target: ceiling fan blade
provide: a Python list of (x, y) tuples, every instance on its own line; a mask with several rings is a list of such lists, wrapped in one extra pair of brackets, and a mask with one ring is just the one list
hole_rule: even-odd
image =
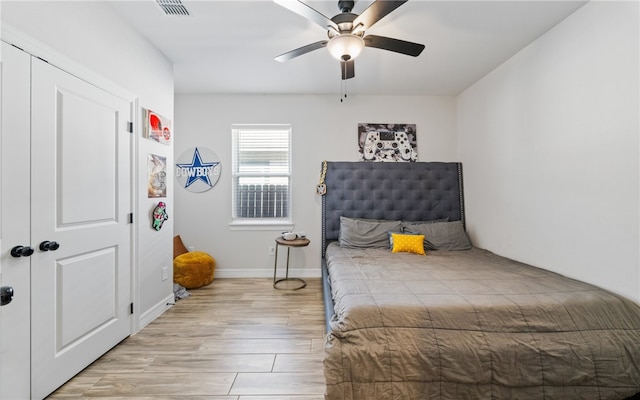
[(325, 29), (333, 28), (337, 31), (339, 31), (337, 24), (330, 19), (311, 7), (301, 1), (297, 0), (274, 0), (275, 3), (319, 25)]
[(355, 68), (354, 61), (352, 58), (351, 60), (345, 61), (340, 61), (340, 65), (342, 77), (342, 80), (350, 79), (355, 77)]
[(316, 42), (293, 50), (280, 55), (275, 57), (275, 61), (284, 62), (294, 58), (327, 46), (328, 41), (326, 40), (322, 41)]
[(355, 27), (362, 23), (364, 25), (364, 29), (368, 29), (381, 19), (409, 0), (376, 0), (353, 21), (353, 26)]
[(426, 45), (406, 41), (387, 37), (372, 35), (368, 35), (363, 38), (365, 46), (382, 49), (399, 53), (416, 57), (421, 54)]

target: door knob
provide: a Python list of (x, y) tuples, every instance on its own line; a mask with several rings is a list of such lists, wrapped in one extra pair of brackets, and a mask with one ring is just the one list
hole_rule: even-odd
[(40, 243), (39, 248), (42, 251), (50, 251), (48, 250), (54, 251), (58, 249), (59, 248), (59, 244), (57, 242), (53, 241), (44, 241)]
[(32, 247), (26, 246), (22, 246), (18, 245), (13, 247), (10, 252), (11, 256), (18, 258), (21, 257), (27, 257), (32, 255), (34, 251)]
[(8, 304), (11, 302), (14, 295), (14, 291), (12, 287), (8, 286), (4, 286), (0, 287), (0, 306), (3, 306)]

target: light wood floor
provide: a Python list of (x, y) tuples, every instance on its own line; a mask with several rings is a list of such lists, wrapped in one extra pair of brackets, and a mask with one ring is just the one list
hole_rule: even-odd
[(273, 290), (271, 279), (218, 279), (207, 287), (191, 290), (192, 296), (182, 300), (138, 333), (128, 338), (52, 394), (49, 398), (88, 398), (242, 400), (319, 400), (324, 398), (324, 380), (322, 368), (324, 324), (321, 283), (319, 279), (306, 279), (307, 287), (298, 291)]

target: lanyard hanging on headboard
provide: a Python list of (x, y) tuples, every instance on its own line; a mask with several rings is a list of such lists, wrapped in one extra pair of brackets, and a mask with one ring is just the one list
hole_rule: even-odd
[(325, 178), (327, 170), (327, 161), (323, 161), (322, 164), (322, 170), (321, 172), (319, 184), (316, 186), (316, 190), (317, 194), (322, 195), (326, 194), (326, 189)]

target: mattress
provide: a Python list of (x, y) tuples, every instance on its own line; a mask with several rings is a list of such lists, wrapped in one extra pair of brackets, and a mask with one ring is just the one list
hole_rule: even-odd
[(633, 302), (597, 287), (514, 261), (477, 248), (464, 251), (432, 251), (425, 256), (407, 253), (393, 253), (386, 249), (344, 249), (333, 242), (327, 246), (326, 261), (334, 304), (334, 313), (326, 339), (324, 367), (328, 399), (623, 399), (640, 392), (640, 307)]

